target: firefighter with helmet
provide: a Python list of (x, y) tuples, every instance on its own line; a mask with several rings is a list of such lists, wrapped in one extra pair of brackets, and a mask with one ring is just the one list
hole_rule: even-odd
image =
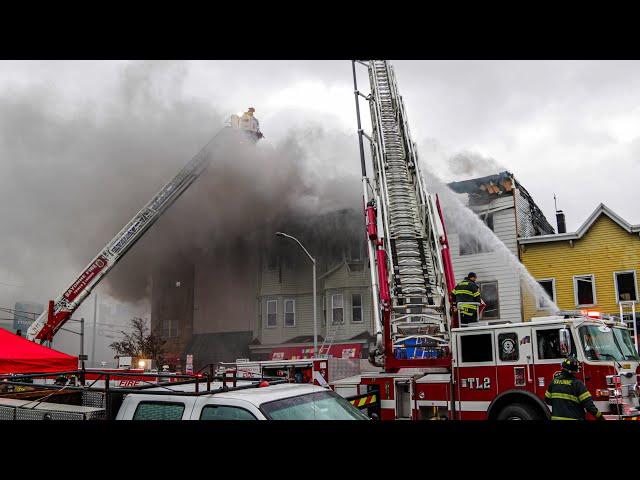
[(552, 420), (585, 420), (585, 411), (590, 412), (597, 420), (604, 420), (603, 416), (596, 406), (592, 398), (590, 393), (583, 382), (576, 378), (575, 374), (579, 372), (581, 364), (574, 355), (570, 355), (562, 361), (562, 370), (556, 373), (545, 394), (545, 402), (552, 407)]
[(258, 119), (254, 117), (255, 108), (249, 107), (247, 111), (240, 117), (239, 122), (239, 128), (246, 130), (256, 135), (259, 140), (264, 135), (260, 132)]
[(470, 303), (482, 303), (480, 296), (480, 289), (476, 282), (477, 277), (474, 272), (470, 272), (463, 280), (456, 285), (452, 293), (455, 297), (455, 304), (460, 313), (460, 322), (464, 325), (478, 321), (478, 317), (479, 305)]

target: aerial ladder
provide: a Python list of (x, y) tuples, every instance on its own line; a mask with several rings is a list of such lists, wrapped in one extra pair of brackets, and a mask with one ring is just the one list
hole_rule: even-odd
[(192, 158), (178, 174), (158, 191), (151, 199), (107, 244), (61, 295), (48, 303), (48, 307), (30, 326), (26, 334), (29, 340), (50, 343), (55, 335), (92, 291), (115, 265), (160, 217), (189, 187), (201, 174), (206, 169), (212, 158), (229, 154), (236, 148), (243, 145), (254, 145), (262, 137), (257, 120), (252, 117), (254, 109), (250, 108), (241, 118), (233, 114), (227, 121), (224, 126), (196, 156)]
[[(445, 227), (438, 198), (427, 191), (420, 167), (416, 146), (411, 137), (403, 100), (399, 93), (393, 68), (386, 60), (352, 61), (362, 176), (364, 206), (376, 330), (376, 348), (370, 355), (370, 361), (388, 372), (395, 372), (402, 368), (438, 366), (449, 366), (451, 361), (449, 340), (450, 329), (456, 325), (451, 313), (451, 291), (454, 287), (454, 278)], [(367, 67), (371, 94), (365, 95), (357, 89), (356, 62)], [(366, 134), (362, 128), (360, 114), (360, 96), (368, 101), (371, 118), (371, 135)], [(363, 138), (368, 139), (371, 149), (372, 181), (367, 174)]]

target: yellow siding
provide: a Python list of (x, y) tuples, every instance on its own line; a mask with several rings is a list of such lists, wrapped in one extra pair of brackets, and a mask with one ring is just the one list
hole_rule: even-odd
[[(640, 273), (640, 237), (636, 234), (628, 233), (606, 215), (602, 214), (581, 239), (573, 241), (573, 246), (567, 241), (559, 241), (521, 245), (521, 260), (535, 279), (555, 278), (556, 302), (561, 309), (572, 310), (576, 308), (574, 297), (573, 276), (593, 274), (595, 278), (596, 305), (592, 308), (605, 313), (619, 313), (619, 308), (616, 299), (614, 279), (614, 271), (635, 270), (637, 278)], [(536, 308), (532, 298), (525, 293), (524, 308), (525, 320), (543, 313)]]

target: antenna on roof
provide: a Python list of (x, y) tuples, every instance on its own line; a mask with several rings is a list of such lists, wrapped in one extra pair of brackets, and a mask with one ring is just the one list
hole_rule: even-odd
[(554, 200), (554, 208), (556, 212), (558, 211), (557, 206), (556, 196), (555, 192), (553, 196)]

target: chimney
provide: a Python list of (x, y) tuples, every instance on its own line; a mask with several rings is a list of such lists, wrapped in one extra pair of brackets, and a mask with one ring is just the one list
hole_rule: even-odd
[(560, 234), (562, 233), (566, 233), (566, 229), (565, 216), (562, 210), (557, 210), (556, 212), (557, 226), (557, 233)]

